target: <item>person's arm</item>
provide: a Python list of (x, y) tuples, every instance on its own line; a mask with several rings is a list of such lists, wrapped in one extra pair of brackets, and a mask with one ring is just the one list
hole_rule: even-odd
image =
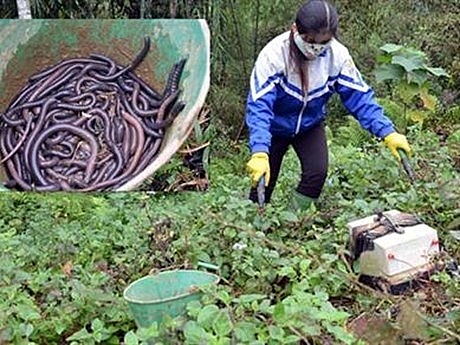
[(339, 74), (335, 87), (345, 107), (359, 122), (362, 127), (385, 142), (394, 156), (399, 160), (401, 159), (397, 149), (403, 149), (408, 155), (412, 152), (405, 136), (396, 132), (393, 122), (385, 115), (382, 106), (377, 103), (375, 99), (374, 92), (366, 83), (362, 78), (361, 74), (354, 64), (350, 56), (344, 63)]
[(395, 131), (392, 121), (385, 115), (382, 107), (375, 101), (374, 92), (362, 78), (361, 74), (354, 64), (352, 59), (348, 58), (343, 65), (337, 80), (335, 88), (345, 108), (358, 120), (362, 127), (374, 135), (382, 139), (391, 133)]
[(247, 99), (246, 112), (246, 121), (249, 131), (249, 145), (251, 153), (262, 152), (268, 153), (271, 141), (270, 124), (274, 116), (273, 109), (277, 94), (276, 87), (280, 79), (280, 76), (275, 65), (271, 60), (268, 52), (262, 51), (255, 64), (250, 79), (250, 88)]
[(268, 155), (272, 136), (270, 130), (271, 121), (274, 117), (273, 108), (277, 94), (276, 85), (279, 81), (280, 75), (273, 60), (273, 54), (266, 47), (259, 55), (252, 72), (250, 80), (250, 88), (247, 99), (246, 114), (246, 121), (249, 131), (249, 146), (251, 153), (251, 158), (247, 164), (253, 183), (257, 183), (261, 176), (265, 176), (265, 183), (267, 186), (270, 178), (269, 160)]

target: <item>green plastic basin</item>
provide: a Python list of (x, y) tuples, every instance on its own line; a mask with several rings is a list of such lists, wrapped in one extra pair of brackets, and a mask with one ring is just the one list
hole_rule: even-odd
[(147, 276), (133, 282), (126, 288), (123, 295), (128, 304), (130, 310), (138, 327), (143, 327), (147, 328), (155, 322), (159, 324), (164, 320), (165, 316), (173, 318), (185, 313), (187, 304), (192, 301), (200, 299), (203, 295), (199, 288), (208, 285), (219, 283), (219, 275), (197, 270), (174, 270), (159, 273), (155, 275)]

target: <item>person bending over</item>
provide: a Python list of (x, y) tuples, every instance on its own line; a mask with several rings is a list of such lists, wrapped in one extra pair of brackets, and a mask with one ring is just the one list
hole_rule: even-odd
[(332, 94), (337, 93), (346, 109), (357, 119), (362, 127), (377, 137), (383, 139), (395, 157), (400, 160), (398, 149), (404, 150), (408, 155), (412, 152), (405, 136), (396, 132), (393, 123), (384, 113), (383, 108), (375, 101), (373, 89), (364, 81), (347, 48), (336, 39), (338, 24), (337, 10), (329, 2), (322, 0), (310, 0), (300, 7), (290, 31), (285, 32), (272, 39), (259, 53), (251, 74), (246, 109), (246, 122), (249, 132), (249, 146), (251, 154), (247, 167), (253, 183), (249, 197), (252, 201), (257, 202), (257, 191), (255, 186), (261, 177), (265, 176), (265, 201), (269, 202), (278, 178), (283, 158), (291, 144), (300, 161), (301, 169), (301, 178), (292, 196), (292, 205), (294, 209), (308, 209), (312, 203), (318, 199), (324, 186), (328, 167), (328, 151), (325, 130), (326, 105)]

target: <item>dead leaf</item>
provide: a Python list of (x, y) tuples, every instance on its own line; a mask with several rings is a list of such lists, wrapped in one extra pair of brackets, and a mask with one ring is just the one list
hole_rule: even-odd
[(400, 311), (397, 317), (397, 322), (399, 327), (400, 327), (405, 338), (414, 339), (419, 339), (426, 340), (428, 335), (426, 334), (427, 324), (423, 318), (419, 313), (419, 307), (412, 302), (408, 300), (403, 302), (400, 306)]
[(73, 265), (71, 261), (69, 260), (61, 267), (62, 271), (67, 277), (71, 277), (72, 275)]
[(199, 287), (194, 285), (193, 285), (189, 287), (188, 291), (191, 295), (192, 294), (199, 291)]
[(400, 338), (400, 332), (385, 317), (376, 315), (371, 315), (364, 313), (357, 318), (351, 321), (347, 328), (359, 339), (366, 342), (367, 344), (378, 345), (395, 345), (404, 344)]
[(436, 96), (429, 94), (427, 89), (422, 89), (420, 93), (420, 98), (422, 99), (424, 107), (429, 110), (433, 111), (436, 110), (437, 100)]
[(428, 117), (428, 113), (425, 111), (417, 109), (415, 109), (408, 111), (408, 113), (409, 118), (414, 122), (422, 124)]

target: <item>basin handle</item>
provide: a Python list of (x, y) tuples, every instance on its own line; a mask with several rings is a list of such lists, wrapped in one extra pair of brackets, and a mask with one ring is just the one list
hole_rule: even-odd
[(216, 271), (218, 271), (220, 270), (219, 266), (210, 263), (199, 261), (197, 264), (198, 269), (200, 267)]

